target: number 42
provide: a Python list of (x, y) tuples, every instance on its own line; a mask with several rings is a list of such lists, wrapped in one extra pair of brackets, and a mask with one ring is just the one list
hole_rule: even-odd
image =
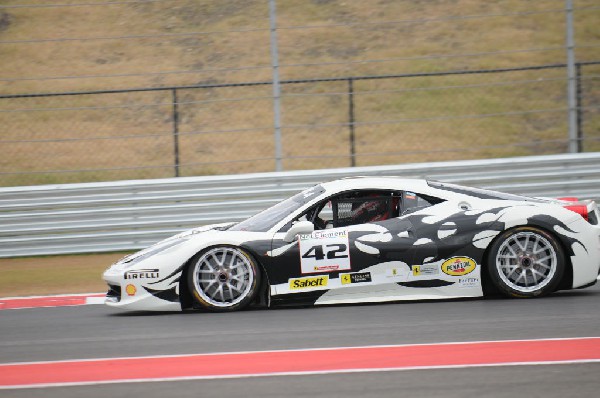
[(348, 258), (347, 249), (347, 245), (343, 244), (332, 244), (328, 245), (317, 245), (313, 246), (307, 251), (302, 255), (302, 258), (315, 258), (315, 260), (322, 260), (326, 258), (329, 259), (344, 258)]

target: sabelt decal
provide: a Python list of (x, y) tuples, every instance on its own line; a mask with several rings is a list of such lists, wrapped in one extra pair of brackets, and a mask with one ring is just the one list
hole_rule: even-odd
[(326, 287), (328, 285), (329, 277), (326, 275), (322, 276), (302, 278), (295, 278), (289, 280), (289, 289), (292, 290), (306, 289)]
[(303, 274), (344, 271), (343, 270), (351, 270), (350, 263), (349, 246), (348, 231), (344, 230), (332, 230), (328, 231), (316, 231), (311, 234), (299, 235), (299, 245), (301, 272)]
[(442, 264), (441, 268), (444, 273), (451, 276), (463, 276), (468, 274), (472, 272), (476, 268), (476, 264), (474, 260), (468, 257), (454, 257), (447, 260)]
[(371, 273), (369, 272), (362, 272), (364, 273), (342, 274), (340, 276), (341, 282), (343, 285), (346, 284), (359, 283), (372, 282)]
[(141, 270), (136, 270), (126, 271), (124, 274), (124, 279), (158, 279), (159, 277), (159, 270), (157, 269), (139, 269)]
[(413, 264), (412, 269), (413, 276), (431, 275), (435, 275), (439, 274), (439, 269), (437, 265), (414, 265)]

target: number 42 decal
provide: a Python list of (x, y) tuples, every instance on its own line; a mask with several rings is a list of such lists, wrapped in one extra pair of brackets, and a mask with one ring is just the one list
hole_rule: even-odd
[(299, 247), (301, 274), (310, 274), (328, 272), (334, 272), (351, 269), (350, 260), (349, 240), (347, 231), (338, 231), (328, 232), (326, 236), (321, 232), (315, 233), (299, 240)]
[(313, 258), (318, 261), (326, 259), (334, 259), (347, 258), (349, 257), (347, 253), (348, 249), (347, 245), (343, 244), (329, 244), (327, 245), (317, 245), (310, 247), (303, 255), (302, 253), (302, 258), (308, 259)]

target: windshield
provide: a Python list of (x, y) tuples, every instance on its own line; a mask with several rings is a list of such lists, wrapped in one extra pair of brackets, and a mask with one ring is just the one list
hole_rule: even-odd
[(229, 228), (229, 230), (238, 231), (265, 232), (273, 227), (285, 217), (291, 214), (314, 198), (325, 192), (325, 190), (322, 186), (318, 185), (299, 193), (239, 223)]

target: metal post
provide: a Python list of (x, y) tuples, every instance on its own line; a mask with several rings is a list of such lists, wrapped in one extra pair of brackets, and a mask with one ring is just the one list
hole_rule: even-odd
[(576, 88), (575, 63), (574, 44), (573, 21), (573, 4), (572, 0), (566, 0), (566, 28), (567, 62), (568, 85), (567, 89), (568, 109), (568, 117), (569, 139), (568, 151), (571, 153), (576, 153), (580, 151), (578, 143), (577, 120)]
[(576, 63), (576, 83), (577, 81), (576, 90), (576, 104), (577, 114), (578, 152), (583, 152), (584, 140), (583, 142), (584, 134), (582, 125), (583, 119), (583, 106), (582, 99), (581, 70), (582, 65), (580, 63)]
[(179, 156), (179, 115), (177, 94), (177, 90), (172, 88), (173, 110), (173, 129), (174, 151), (174, 163), (175, 177), (180, 177), (179, 163), (180, 165)]
[(356, 167), (355, 144), (355, 126), (354, 105), (353, 92), (354, 94), (353, 85), (353, 79), (349, 77), (348, 81), (349, 101), (349, 133), (350, 149), (351, 167)]
[(273, 84), (273, 97), (274, 119), (275, 164), (275, 171), (283, 171), (282, 160), (282, 151), (281, 128), (280, 100), (281, 92), (279, 76), (278, 47), (277, 42), (276, 19), (276, 9), (275, 0), (269, 0), (270, 37)]

